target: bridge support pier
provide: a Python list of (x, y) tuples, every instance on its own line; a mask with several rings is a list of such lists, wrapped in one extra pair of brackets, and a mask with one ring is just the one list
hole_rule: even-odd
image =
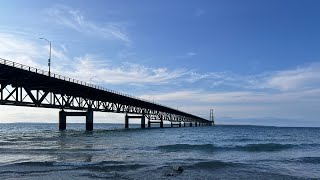
[(127, 114), (126, 113), (125, 120), (125, 129), (128, 129), (129, 127), (129, 118)]
[(59, 130), (66, 130), (66, 120), (67, 116), (85, 116), (86, 118), (86, 130), (89, 131), (93, 130), (93, 111), (94, 110), (90, 109), (86, 111), (88, 112), (66, 112), (63, 110), (59, 111)]
[(163, 128), (163, 120), (154, 120), (150, 121), (152, 120), (148, 120), (148, 128), (151, 128), (151, 124), (160, 124), (160, 128)]
[(192, 127), (192, 122), (190, 122), (190, 127)]
[(197, 122), (195, 122), (195, 127), (197, 127)]
[(145, 127), (145, 116), (142, 116), (141, 119), (141, 128), (144, 129)]
[(66, 130), (66, 114), (64, 110), (60, 110), (62, 111), (59, 111), (59, 130)]
[(184, 127), (186, 127), (186, 123), (184, 121)]
[(93, 110), (88, 110), (86, 113), (86, 130), (88, 131), (92, 131), (93, 129)]
[(171, 122), (171, 127), (172, 127), (176, 126), (181, 127), (181, 122), (175, 123)]
[(144, 115), (140, 116), (129, 116), (127, 113), (125, 116), (125, 129), (128, 129), (129, 127), (129, 119), (132, 118), (139, 118), (137, 119), (141, 118), (141, 128), (145, 128), (145, 116)]

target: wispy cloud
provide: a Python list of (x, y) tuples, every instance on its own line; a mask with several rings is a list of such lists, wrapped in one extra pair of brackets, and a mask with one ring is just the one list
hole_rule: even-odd
[[(14, 34), (0, 33), (0, 57), (6, 59), (26, 65), (37, 68), (42, 69), (47, 69), (47, 63), (49, 56), (49, 45), (44, 40), (43, 42), (37, 38), (35, 38), (32, 40), (23, 38), (25, 37)], [(64, 68), (65, 65), (70, 64), (71, 60), (64, 51), (62, 47), (60, 49), (58, 45), (53, 47), (52, 48), (52, 66), (55, 70)]]
[(15, 35), (3, 33), (0, 33), (0, 57), (3, 58), (7, 59), (12, 60), (19, 63), (27, 64), (30, 66), (39, 67), (39, 63), (37, 63), (37, 60), (41, 59), (44, 55), (40, 49), (41, 47), (30, 41), (22, 38), (19, 38)]
[[(317, 119), (319, 115), (318, 109), (320, 102), (320, 88), (318, 89), (287, 93), (283, 92), (266, 92), (244, 91), (231, 91), (217, 92), (205, 90), (172, 91), (164, 93), (155, 93), (145, 94), (140, 97), (147, 99), (151, 96), (156, 100), (154, 101), (169, 105), (173, 107), (177, 107), (182, 110), (206, 117), (208, 116), (209, 109), (213, 108), (218, 118), (225, 116), (236, 118), (261, 118), (268, 117), (277, 118), (294, 119), (303, 122), (304, 120), (313, 121)], [(264, 123), (268, 125), (268, 122)]]
[(92, 76), (97, 76), (96, 79), (102, 83), (113, 84), (151, 84), (155, 85), (167, 83), (171, 82), (185, 75), (186, 71), (182, 69), (178, 69), (171, 71), (166, 68), (157, 68), (147, 67), (142, 65), (124, 62), (119, 65), (115, 66), (105, 61), (98, 63), (95, 62), (96, 57), (87, 55), (83, 57), (76, 58), (77, 63), (75, 70), (72, 74), (77, 77), (82, 79), (86, 79)]
[[(221, 72), (213, 72), (201, 74), (202, 73), (190, 72), (186, 77), (188, 83), (195, 85), (183, 90), (169, 90), (165, 92), (149, 92), (141, 97), (146, 98), (153, 96), (157, 103), (158, 102), (172, 106), (188, 112), (207, 117), (209, 109), (214, 108), (215, 112), (219, 118), (225, 116), (244, 119), (248, 118), (261, 119), (268, 117), (272, 119), (284, 119), (288, 120), (288, 126), (290, 122), (303, 124), (304, 121), (316, 121), (319, 115), (320, 93), (320, 67), (318, 62), (294, 69), (264, 73), (248, 76), (244, 76), (231, 73)], [(260, 124), (268, 124), (267, 120), (265, 123), (257, 123)], [(185, 83), (184, 87), (188, 86)]]
[[(314, 97), (320, 97), (320, 88), (318, 89), (301, 91), (299, 92), (283, 93), (285, 92), (266, 92), (244, 91), (231, 91), (217, 92), (205, 90), (196, 90), (176, 91), (164, 93), (154, 94), (152, 95), (156, 96), (158, 100), (163, 101), (187, 101), (191, 104), (203, 103), (207, 103), (211, 104), (212, 103), (221, 105), (225, 104), (236, 103), (269, 103), (294, 102), (298, 99), (301, 100), (303, 99), (312, 101)], [(144, 98), (151, 95), (145, 95)]]
[(189, 52), (185, 55), (189, 56), (193, 56), (198, 55), (194, 52)]
[(308, 65), (307, 65), (293, 69), (278, 71), (265, 72), (258, 74), (249, 75), (245, 75), (237, 74), (229, 72), (216, 72), (200, 73), (193, 71), (189, 73), (189, 76), (186, 80), (190, 83), (206, 83), (209, 87), (213, 88), (217, 87), (232, 88), (237, 88), (243, 90), (274, 90), (286, 92), (303, 90), (304, 89), (315, 89), (320, 88), (320, 63), (313, 63)]
[(105, 39), (113, 39), (122, 41), (126, 43), (131, 43), (131, 41), (128, 36), (123, 25), (124, 24), (113, 22), (108, 22), (103, 25), (100, 24), (91, 20), (89, 20), (78, 10), (76, 10), (66, 6), (59, 5), (49, 9), (47, 9), (47, 13), (50, 17), (50, 19), (52, 19), (58, 24), (60, 24), (79, 32), (92, 36), (97, 36), (101, 37)]
[(272, 74), (268, 77), (266, 78), (266, 82), (263, 84), (265, 87), (277, 89), (284, 91), (296, 90), (301, 89), (306, 89), (319, 88), (320, 84), (320, 63), (315, 63), (305, 67), (300, 67), (296, 69), (291, 70), (279, 71)]
[(197, 17), (201, 16), (205, 14), (205, 10), (203, 9), (202, 9), (199, 8), (195, 10), (194, 15)]
[(188, 51), (190, 52), (186, 52), (185, 54), (175, 56), (175, 58), (181, 59), (190, 58), (197, 55), (197, 53), (192, 51)]
[[(93, 76), (98, 76), (94, 80), (100, 84), (137, 85), (151, 84), (156, 85), (170, 83), (184, 76), (189, 73), (184, 69), (176, 69), (170, 70), (165, 67), (148, 67), (138, 64), (125, 62), (115, 63), (114, 61), (106, 59), (105, 58), (93, 55), (85, 55), (81, 57), (68, 57), (66, 49), (63, 45), (58, 44), (54, 47), (52, 47), (52, 72), (85, 81), (89, 81), (89, 78)], [(27, 40), (15, 35), (0, 33), (0, 57), (34, 67), (42, 69), (47, 69), (47, 64), (49, 48), (46, 42), (41, 43), (41, 41), (37, 39), (33, 41)]]

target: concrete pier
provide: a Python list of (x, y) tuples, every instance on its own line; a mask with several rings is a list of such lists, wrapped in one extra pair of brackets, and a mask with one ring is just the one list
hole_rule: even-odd
[(93, 129), (93, 110), (88, 110), (86, 114), (86, 130), (88, 131), (92, 131)]
[(128, 129), (129, 127), (129, 119), (127, 114), (126, 113), (125, 120), (125, 128)]
[(59, 110), (59, 130), (65, 130), (66, 128), (66, 118), (65, 111), (61, 110), (60, 112)]
[(142, 116), (141, 119), (141, 128), (144, 129), (145, 127), (145, 116)]
[(171, 127), (172, 127), (176, 126), (181, 127), (181, 122), (171, 122)]
[(132, 118), (141, 119), (141, 128), (145, 128), (145, 116), (144, 115), (140, 116), (129, 116), (127, 113), (125, 116), (125, 128), (128, 129), (129, 127), (129, 119)]
[(67, 116), (85, 116), (86, 118), (86, 130), (90, 131), (93, 130), (93, 110), (90, 109), (86, 111), (88, 112), (67, 112), (63, 110), (59, 111), (59, 130), (65, 130), (66, 128), (66, 120)]
[(151, 128), (151, 124), (159, 124), (161, 129), (162, 127), (163, 129), (163, 120), (148, 120), (148, 128)]
[(192, 122), (190, 122), (190, 127), (192, 127)]

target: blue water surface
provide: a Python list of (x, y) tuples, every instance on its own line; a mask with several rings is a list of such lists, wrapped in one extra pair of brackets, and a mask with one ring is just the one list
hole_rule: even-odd
[(250, 126), (230, 126), (163, 128), (140, 129), (138, 125), (130, 125), (130, 129), (123, 129), (123, 124), (95, 124), (92, 132), (85, 131), (85, 124), (67, 124), (67, 131), (59, 131), (56, 124), (49, 124), (20, 123), (16, 124), (0, 124), (0, 175), (2, 179), (314, 179), (320, 178), (320, 128), (293, 128)]

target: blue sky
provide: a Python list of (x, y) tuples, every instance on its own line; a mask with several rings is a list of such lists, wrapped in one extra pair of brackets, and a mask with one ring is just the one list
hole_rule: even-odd
[[(203, 117), (208, 118), (210, 108), (214, 109), (218, 124), (249, 124), (291, 126), (320, 126), (319, 116), (320, 102), (320, 23), (320, 1), (269, 0), (185, 1), (180, 0), (152, 1), (143, 0), (139, 1), (100, 0), (92, 1), (12, 1), (0, 2), (0, 57), (47, 70), (48, 46), (46, 42), (38, 39), (44, 37), (52, 41), (53, 48), (52, 67), (53, 72), (85, 81), (96, 75), (92, 80), (95, 84), (168, 105)], [(17, 108), (1, 106), (0, 110), (8, 112), (0, 115), (2, 122), (19, 122), (24, 121), (57, 122), (58, 117), (57, 110), (44, 109), (33, 111), (29, 108)], [(110, 122), (123, 121), (122, 115), (96, 113), (96, 122)]]

